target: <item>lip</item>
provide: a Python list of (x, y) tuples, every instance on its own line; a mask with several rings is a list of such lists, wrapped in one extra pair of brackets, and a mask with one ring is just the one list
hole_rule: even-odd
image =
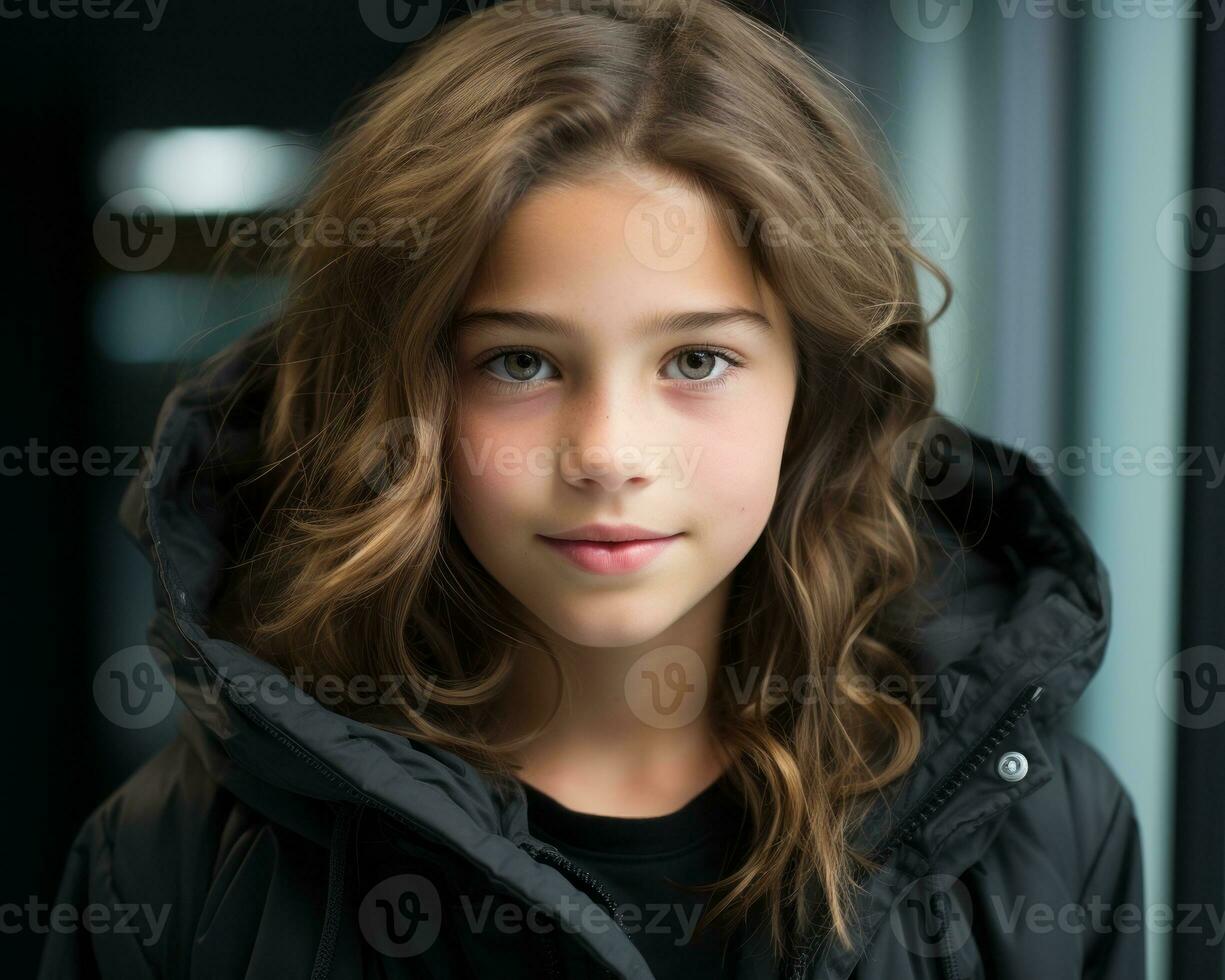
[(597, 542), (617, 542), (658, 539), (674, 536), (666, 532), (657, 531), (634, 524), (616, 524), (601, 522), (592, 522), (571, 529), (547, 535), (541, 535), (551, 539), (592, 541)]
[[(670, 535), (633, 525), (590, 524), (554, 535), (538, 535), (545, 544), (579, 568), (595, 574), (624, 574), (644, 568), (684, 532)], [(590, 538), (585, 535), (600, 535)]]

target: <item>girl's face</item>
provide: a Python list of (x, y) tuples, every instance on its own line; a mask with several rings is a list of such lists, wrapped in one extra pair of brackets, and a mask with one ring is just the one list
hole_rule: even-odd
[[(457, 315), (458, 440), (448, 461), (456, 528), (479, 561), (539, 622), (575, 645), (623, 648), (649, 643), (723, 584), (760, 535), (772, 510), (796, 383), (796, 364), (788, 315), (774, 294), (755, 278), (746, 249), (737, 246), (708, 215), (706, 201), (649, 169), (613, 174), (579, 186), (538, 188), (519, 203), (484, 255)], [(638, 542), (601, 543), (557, 540), (601, 538), (593, 523), (616, 526)]]

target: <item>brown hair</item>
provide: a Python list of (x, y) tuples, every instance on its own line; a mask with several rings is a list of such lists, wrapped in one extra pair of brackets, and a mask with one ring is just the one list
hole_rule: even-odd
[[(800, 375), (776, 503), (766, 529), (738, 569), (725, 636), (725, 661), (752, 679), (749, 698), (720, 686), (712, 706), (752, 823), (752, 842), (707, 915), (737, 917), (765, 907), (776, 950), (823, 919), (843, 944), (849, 942), (857, 872), (875, 865), (847, 845), (874, 794), (910, 770), (919, 746), (917, 707), (862, 680), (910, 676), (899, 615), (926, 565), (910, 489), (914, 461), (896, 452), (908, 429), (932, 415), (935, 395), (926, 330), (949, 303), (949, 280), (908, 240), (894, 199), (840, 83), (787, 37), (723, 0), (512, 0), (445, 25), (370, 89), (331, 136), (304, 211), (334, 228), (429, 227), (429, 241), (309, 242), (282, 249), (290, 290), (250, 379), (270, 388), (261, 426), (257, 516), (228, 594), (237, 604), (219, 617), (239, 640), (272, 661), (350, 676), (392, 674), (437, 686), (425, 711), (406, 704), (382, 726), (453, 750), (498, 779), (513, 771), (511, 752), (488, 737), (488, 712), (520, 643), (544, 645), (516, 616), (508, 595), (468, 552), (449, 521), (444, 459), (452, 422), (454, 379), (449, 326), (483, 249), (516, 201), (546, 180), (578, 180), (615, 165), (647, 164), (692, 182), (719, 205), (729, 230), (747, 226), (753, 267), (773, 285), (793, 319)], [(395, 492), (376, 492), (367, 479), (369, 446), (397, 419), (412, 448), (395, 471)], [(918, 301), (915, 262), (944, 286), (944, 304), (926, 321)], [(770, 697), (766, 679), (819, 678), (805, 704)]]

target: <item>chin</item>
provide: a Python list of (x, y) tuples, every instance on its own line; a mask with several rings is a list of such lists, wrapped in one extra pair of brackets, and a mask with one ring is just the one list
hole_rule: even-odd
[(578, 645), (596, 648), (627, 648), (651, 642), (675, 622), (679, 615), (669, 617), (656, 603), (644, 597), (639, 601), (622, 601), (614, 603), (602, 603), (592, 596), (575, 597), (563, 606), (553, 603), (543, 616), (539, 608), (535, 613), (552, 630), (567, 641)]

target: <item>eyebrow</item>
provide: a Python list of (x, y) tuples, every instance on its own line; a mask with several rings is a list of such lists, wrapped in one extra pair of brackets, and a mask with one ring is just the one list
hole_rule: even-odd
[[(691, 331), (703, 328), (739, 324), (747, 326), (756, 331), (769, 332), (773, 329), (769, 320), (762, 314), (749, 308), (732, 306), (708, 311), (681, 311), (646, 317), (636, 325), (635, 334), (645, 337), (651, 337)], [(577, 324), (567, 319), (548, 314), (517, 310), (501, 310), (489, 308), (478, 308), (459, 315), (455, 321), (456, 330), (460, 332), (503, 326), (569, 337), (577, 336), (581, 331)]]

